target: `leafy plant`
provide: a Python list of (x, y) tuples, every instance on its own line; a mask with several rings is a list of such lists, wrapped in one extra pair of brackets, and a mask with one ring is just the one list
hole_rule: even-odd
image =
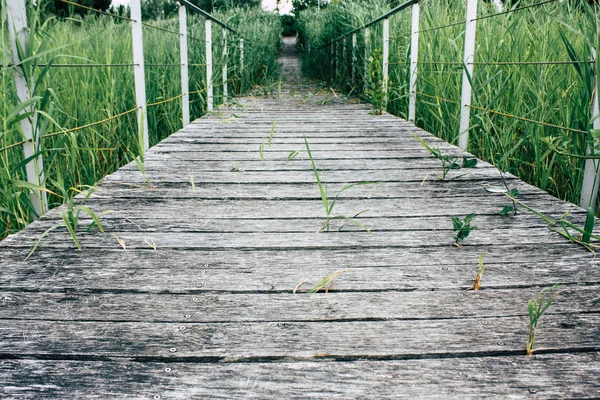
[(360, 228), (370, 233), (372, 232), (369, 229), (356, 220), (354, 219), (368, 210), (363, 210), (351, 217), (343, 215), (332, 215), (334, 207), (341, 193), (355, 186), (362, 185), (368, 185), (377, 184), (377, 182), (358, 182), (346, 185), (331, 199), (328, 196), (325, 185), (322, 181), (314, 159), (311, 152), (307, 139), (304, 136), (305, 145), (319, 189), (321, 199), (325, 208), (326, 218), (326, 222), (324, 226), (317, 231), (318, 233), (325, 231), (329, 232), (331, 220), (340, 219), (349, 221)]
[[(565, 218), (570, 214), (567, 211), (560, 219), (556, 220), (538, 211), (518, 200), (512, 197), (507, 192), (506, 196), (524, 208), (539, 216), (550, 224), (548, 228), (566, 238), (572, 243), (580, 244), (593, 254), (597, 254), (593, 249), (600, 249), (599, 245), (590, 243), (592, 239), (600, 240), (600, 236), (593, 234), (594, 225), (595, 223), (594, 210), (590, 207), (588, 210), (585, 223), (583, 228), (577, 226)], [(573, 230), (581, 234), (577, 236), (572, 235), (569, 229)]]
[(462, 168), (466, 168), (468, 169), (472, 168), (476, 168), (478, 161), (476, 158), (473, 158), (463, 157), (462, 164)]
[(483, 254), (480, 254), (479, 258), (478, 271), (476, 277), (476, 278), (472, 287), (472, 290), (476, 291), (480, 289), (481, 283), (481, 279), (485, 268), (483, 264)]
[[(510, 189), (509, 188), (504, 175), (504, 172), (500, 171), (501, 179), (503, 185), (505, 189), (505, 193), (509, 195), (509, 196), (513, 198), (517, 198), (520, 194), (518, 189), (514, 188)], [(518, 209), (514, 200), (513, 199), (512, 205), (504, 206), (502, 210), (498, 213), (501, 215), (507, 215), (510, 213), (517, 216)]]
[(478, 228), (475, 226), (471, 226), (471, 222), (475, 215), (474, 213), (465, 216), (462, 220), (456, 217), (452, 217), (453, 227), (453, 231), (456, 232), (456, 236), (454, 238), (456, 243), (454, 243), (457, 247), (461, 247), (460, 242), (467, 238), (470, 234), (472, 230), (476, 230)]
[(80, 216), (82, 212), (88, 215), (93, 221), (88, 225), (87, 230), (88, 234), (92, 230), (94, 226), (97, 226), (100, 232), (104, 232), (104, 229), (99, 218), (101, 216), (115, 211), (110, 210), (104, 211), (98, 214), (83, 204), (87, 201), (95, 190), (95, 187), (90, 187), (84, 198), (82, 199), (81, 204), (76, 205), (73, 196), (66, 196), (67, 198), (66, 204), (67, 208), (61, 215), (62, 219), (62, 223), (57, 223), (42, 233), (38, 240), (31, 251), (26, 258), (27, 259), (32, 255), (39, 246), (42, 239), (55, 229), (63, 225), (65, 226), (71, 237), (77, 249), (81, 250), (82, 247), (77, 237), (77, 233), (79, 225)]
[[(442, 154), (439, 148), (433, 148), (425, 141), (420, 137), (413, 134), (413, 137), (419, 141), (423, 147), (429, 151), (429, 153), (442, 162), (442, 175), (437, 175), (440, 180), (445, 181), (449, 172), (454, 169), (469, 168), (475, 168), (479, 160), (472, 158), (462, 157), (462, 166), (458, 163), (459, 157), (454, 158), (447, 155)], [(466, 174), (460, 174), (462, 175), (455, 176), (452, 180), (457, 179)]]
[(529, 325), (529, 336), (526, 348), (527, 355), (532, 355), (534, 351), (534, 346), (536, 331), (541, 317), (548, 309), (554, 301), (556, 296), (560, 293), (560, 284), (557, 284), (549, 288), (542, 289), (534, 299), (529, 299), (528, 303)]

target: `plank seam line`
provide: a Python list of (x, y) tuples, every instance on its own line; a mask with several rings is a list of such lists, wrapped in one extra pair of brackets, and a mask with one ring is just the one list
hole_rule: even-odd
[[(348, 250), (394, 249), (431, 249), (448, 248), (454, 246), (450, 240), (449, 243), (440, 244), (414, 245), (409, 244), (405, 245), (391, 245), (387, 244), (377, 245), (368, 245), (360, 243), (336, 246), (321, 246), (317, 245), (311, 246), (302, 246), (294, 247), (290, 246), (274, 247), (238, 247), (212, 246), (209, 244), (197, 247), (159, 246), (161, 250), (186, 251), (222, 251), (231, 250), (244, 251), (281, 251), (290, 250), (295, 251), (299, 250), (310, 251), (321, 250), (325, 251)], [(4, 248), (17, 249), (31, 249), (32, 246), (25, 246), (18, 244), (14, 244), (9, 241), (4, 245), (0, 246), (0, 249)], [(116, 246), (108, 243), (92, 247), (88, 247), (88, 250), (104, 251), (108, 249), (112, 249)], [(484, 248), (489, 249), (491, 243), (475, 244), (463, 245), (462, 249), (468, 248), (469, 249)], [(542, 244), (554, 246), (564, 242), (560, 237), (555, 238), (553, 236), (550, 241), (546, 241)], [(45, 245), (40, 245), (39, 249), (47, 251), (54, 249), (59, 250), (64, 249), (64, 247), (47, 244)], [(125, 251), (141, 251), (152, 250), (145, 247), (135, 247), (131, 246)], [(354, 232), (345, 232), (348, 233), (361, 233), (358, 231)]]
[[(259, 289), (251, 290), (210, 290), (194, 289), (177, 291), (153, 290), (119, 289), (70, 288), (44, 288), (44, 289), (25, 287), (4, 287), (0, 286), (0, 293), (15, 292), (29, 293), (72, 294), (144, 294), (182, 296), (210, 294), (235, 295), (240, 295), (291, 294), (293, 290), (263, 290)], [(331, 289), (327, 294), (321, 293), (315, 295), (327, 296), (328, 294), (349, 293), (399, 293), (422, 292), (472, 292), (470, 283), (464, 286), (442, 287), (423, 287), (376, 289), (343, 289), (345, 290)], [(521, 289), (542, 289), (548, 285), (533, 284), (503, 285), (482, 287), (478, 290), (482, 292), (491, 291), (497, 291)], [(587, 281), (585, 282), (562, 282), (561, 285), (569, 287), (592, 287), (600, 285), (600, 281)], [(305, 293), (299, 293), (298, 296), (300, 296)], [(363, 269), (359, 267), (353, 269)]]
[[(395, 354), (385, 355), (334, 355), (312, 356), (256, 356), (250, 357), (238, 356), (191, 356), (173, 357), (151, 356), (111, 356), (79, 354), (58, 354), (26, 353), (22, 354), (0, 353), (0, 360), (33, 360), (56, 361), (90, 361), (113, 362), (125, 360), (129, 362), (144, 363), (185, 363), (204, 364), (227, 363), (276, 363), (318, 361), (350, 362), (361, 361), (392, 361), (415, 360), (446, 359), (478, 358), (485, 357), (489, 358), (523, 356), (527, 355), (525, 350), (508, 350), (506, 351), (491, 351), (448, 353)], [(600, 346), (590, 346), (588, 347), (581, 347), (554, 349), (541, 349), (536, 351), (534, 355), (600, 353)]]
[[(270, 320), (221, 320), (199, 321), (177, 319), (171, 320), (156, 320), (114, 319), (109, 320), (97, 319), (68, 319), (68, 320), (48, 318), (6, 318), (0, 317), (0, 321), (20, 321), (43, 322), (66, 323), (80, 323), (89, 324), (94, 323), (117, 324), (124, 324), (133, 323), (163, 325), (177, 324), (182, 325), (191, 325), (238, 324), (246, 325), (269, 324), (291, 324), (324, 323), (333, 323), (338, 324), (342, 323), (381, 322), (404, 322), (427, 321), (472, 321), (492, 319), (496, 320), (526, 317), (528, 315), (524, 312), (520, 314), (470, 316), (446, 317), (408, 317), (404, 318), (400, 317), (391, 317), (387, 318), (381, 317), (345, 318), (317, 319), (292, 319)], [(546, 315), (550, 316), (562, 316), (585, 315), (594, 316), (600, 314), (600, 309), (596, 310), (586, 310), (563, 312), (551, 312)]]

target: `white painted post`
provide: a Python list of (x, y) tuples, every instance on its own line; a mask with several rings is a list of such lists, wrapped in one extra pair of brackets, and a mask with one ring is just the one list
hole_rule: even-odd
[(180, 3), (179, 9), (180, 43), (181, 82), (182, 98), (182, 121), (184, 127), (190, 124), (189, 92), (189, 82), (188, 59), (188, 51), (187, 40), (188, 36), (187, 29), (187, 15), (186, 6)]
[(244, 63), (244, 38), (240, 38), (240, 86), (242, 93), (244, 89), (243, 87), (243, 83)]
[(228, 64), (228, 51), (227, 34), (227, 30), (224, 28), (222, 29), (223, 35), (222, 41), (223, 47), (222, 55), (223, 59), (222, 75), (223, 91), (223, 103), (226, 104), (228, 97), (228, 70), (227, 72)]
[(205, 22), (206, 60), (206, 64), (207, 104), (207, 111), (213, 111), (213, 92), (212, 71), (213, 67), (212, 54), (212, 22), (208, 18)]
[(418, 2), (412, 5), (412, 27), (411, 44), (410, 73), (409, 96), (409, 101), (408, 120), (414, 123), (416, 119), (417, 78), (418, 67), (419, 27), (419, 22), (420, 6)]
[[(595, 210), (596, 207), (600, 182), (600, 160), (596, 159), (587, 159), (585, 163), (585, 168), (583, 180), (582, 189), (580, 200), (580, 206), (585, 209), (592, 206)], [(600, 130), (600, 107), (597, 92), (596, 79), (594, 79), (595, 84), (591, 114), (593, 122), (593, 130)], [(600, 153), (593, 151), (588, 145), (587, 154), (593, 154), (597, 157)], [(594, 72), (597, 74), (597, 64)], [(593, 54), (595, 60), (597, 55)]]
[(142, 144), (141, 148), (145, 151), (149, 148), (148, 126), (145, 83), (144, 60), (143, 44), (142, 25), (141, 0), (131, 0), (130, 7), (132, 31), (132, 35), (134, 70), (135, 85), (137, 113), (138, 127), (138, 132), (139, 140)]
[(364, 37), (364, 45), (365, 49), (364, 60), (364, 73), (363, 77), (364, 81), (364, 92), (368, 92), (367, 91), (369, 85), (368, 78), (368, 67), (370, 52), (369, 48), (370, 46), (370, 30), (367, 26), (367, 28), (365, 28)]
[(473, 77), (473, 64), (475, 56), (476, 23), (478, 3), (478, 0), (467, 0), (467, 8), (466, 23), (464, 57), (463, 61), (467, 69), (463, 73), (461, 101), (460, 130), (459, 128), (459, 147), (464, 150), (468, 149), (470, 122), (470, 107), (472, 92), (472, 88), (468, 77)]
[(357, 34), (353, 32), (352, 39), (352, 86), (354, 86), (356, 80), (357, 60), (356, 47), (357, 49)]
[[(17, 48), (17, 41), (21, 48), (25, 49), (28, 33), (25, 0), (8, 0), (6, 4), (7, 17), (12, 50), (13, 63), (17, 65), (21, 62)], [(37, 118), (35, 114), (31, 117), (20, 120), (20, 126), (27, 142), (23, 144), (24, 159), (29, 159), (41, 150), (41, 144), (36, 127), (37, 125), (36, 120)], [(26, 169), (27, 181), (31, 184), (41, 189), (45, 189), (45, 183), (43, 161), (41, 154), (35, 157), (28, 162), (25, 167)], [(15, 70), (14, 76), (17, 95), (20, 102), (24, 102), (30, 100), (31, 96), (31, 89), (28, 85), (23, 73), (22, 69), (19, 65)], [(48, 210), (47, 196), (45, 190), (32, 190), (30, 193), (30, 199), (36, 213), (39, 217)], [(20, 113), (28, 113), (34, 110), (29, 106)]]
[(387, 17), (383, 22), (383, 80), (382, 84), (383, 94), (383, 110), (385, 111), (387, 108), (388, 96), (389, 74), (389, 20)]

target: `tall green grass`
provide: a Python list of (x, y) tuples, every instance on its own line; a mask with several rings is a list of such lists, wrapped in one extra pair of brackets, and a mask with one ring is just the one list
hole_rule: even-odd
[[(471, 111), (470, 152), (561, 198), (577, 203), (579, 199), (584, 165), (583, 160), (554, 152), (553, 148), (560, 147), (566, 153), (583, 155), (591, 138), (591, 105), (594, 82), (593, 65), (588, 63), (554, 65), (476, 65), (472, 78), (474, 90), (472, 105), (585, 132), (581, 133), (545, 126), (475, 109)], [(584, 0), (571, 0), (552, 3), (478, 21), (476, 53), (476, 62), (588, 61), (597, 45), (597, 12)], [(459, 107), (463, 69), (462, 63), (464, 40), (465, 1), (428, 0), (421, 3), (418, 86), (417, 112), (416, 125), (450, 142), (456, 143), (458, 139), (460, 111)], [(361, 93), (364, 87), (365, 31), (358, 33), (359, 82), (349, 82), (350, 56), (338, 59), (340, 73), (336, 78), (335, 63), (325, 63), (325, 68), (316, 68), (332, 55), (329, 47), (321, 47), (341, 34), (359, 26), (390, 9), (386, 1), (378, 0), (367, 2), (341, 1), (321, 11), (307, 10), (299, 15), (297, 24), (303, 52), (302, 63), (306, 74), (348, 91)], [(387, 110), (396, 115), (407, 118), (411, 19), (409, 8), (390, 18), (390, 92)], [(368, 58), (382, 47), (382, 26), (371, 26), (371, 41), (366, 53)], [(480, 2), (479, 17), (498, 12), (492, 4)], [(532, 0), (523, 0), (519, 6), (540, 3)], [(455, 23), (459, 25), (437, 30), (427, 30)], [(351, 49), (351, 40), (347, 38), (347, 48)]]
[[(47, 135), (42, 144), (47, 189), (55, 193), (62, 193), (57, 189), (91, 185), (129, 161), (138, 154), (137, 128), (135, 112), (89, 128), (65, 133), (61, 131), (110, 118), (135, 107), (133, 68), (129, 66), (92, 68), (64, 68), (56, 65), (77, 63), (102, 64), (132, 64), (131, 28), (129, 23), (104, 16), (89, 16), (85, 18), (52, 19), (36, 26), (32, 33), (35, 37), (34, 44), (28, 51), (40, 64), (51, 63), (55, 65), (39, 83), (35, 93), (50, 93), (48, 103), (35, 105), (45, 109), (54, 121), (41, 117), (42, 135)], [(230, 92), (240, 94), (256, 84), (275, 80), (278, 72), (277, 58), (281, 26), (278, 16), (255, 9), (232, 9), (217, 16), (245, 36), (244, 70), (240, 70), (239, 39), (229, 33), (229, 56), (228, 71)], [(179, 35), (144, 27), (144, 46), (146, 67), (147, 103), (156, 103), (178, 96), (181, 91), (180, 70), (179, 66), (161, 66), (157, 64), (179, 64)], [(21, 145), (0, 151), (0, 239), (23, 228), (33, 219), (34, 215), (27, 188), (20, 187), (17, 182), (25, 180)], [(7, 118), (18, 102), (15, 94), (5, 13), (2, 15), (2, 32), (3, 65), (0, 89), (0, 106), (3, 128), (0, 138), (0, 150), (22, 141), (17, 124), (10, 124)], [(148, 109), (150, 145), (155, 144), (182, 127), (181, 101), (177, 99)], [(190, 96), (192, 120), (206, 113), (205, 66), (190, 66), (190, 92), (200, 91)], [(189, 64), (205, 64), (204, 19), (190, 14), (189, 23)], [(222, 29), (213, 23), (213, 76), (216, 105), (222, 101)], [(156, 26), (178, 32), (178, 20), (151, 21)], [(51, 207), (62, 204), (66, 199), (51, 193), (49, 200)], [(32, 76), (37, 79), (44, 68), (32, 68)], [(37, 12), (31, 8), (28, 12), (32, 24)], [(44, 48), (52, 51), (43, 53)]]

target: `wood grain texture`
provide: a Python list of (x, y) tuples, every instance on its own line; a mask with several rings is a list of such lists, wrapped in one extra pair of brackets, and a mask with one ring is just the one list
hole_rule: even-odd
[[(416, 135), (460, 163), (471, 155), (396, 117), (369, 115), (369, 106), (318, 87), (298, 82), (282, 86), (280, 98), (258, 96), (235, 99), (235, 104), (196, 121), (146, 152), (143, 171), (133, 162), (103, 179), (85, 205), (96, 212), (113, 211), (100, 217), (106, 232), (85, 231), (92, 219), (82, 214), (77, 236), (83, 248), (79, 251), (61, 221), (65, 207), (54, 209), (27, 228), (0, 243), (0, 398), (199, 398), (425, 398), (599, 398), (600, 348), (600, 261), (591, 252), (548, 229), (549, 223), (521, 206), (518, 215), (501, 216), (497, 213), (511, 202), (498, 189), (517, 188), (523, 202), (557, 220), (569, 211), (568, 220), (583, 227), (586, 213), (480, 161), (475, 169), (455, 169), (441, 182), (442, 164), (412, 136)], [(307, 137), (331, 202), (346, 184), (375, 180), (378, 184), (351, 187), (339, 197), (331, 215), (357, 216), (355, 220), (372, 229), (372, 235), (343, 219), (332, 222), (331, 233), (315, 233), (326, 223), (324, 207), (303, 140)], [(528, 333), (527, 303), (543, 289), (559, 283), (563, 288), (537, 327), (535, 356), (524, 356)], [(474, 229), (460, 248), (454, 245), (452, 219), (474, 213)], [(308, 293), (320, 281), (339, 272), (328, 292)], [(485, 267), (479, 291), (471, 291), (481, 255)], [(36, 252), (27, 257), (43, 233), (58, 225), (41, 240)], [(297, 157), (286, 163), (287, 155), (301, 149)]]
[(534, 398), (597, 399), (600, 389), (597, 377), (600, 373), (598, 353), (525, 356), (473, 357), (446, 359), (336, 362), (332, 361), (264, 363), (134, 363), (123, 361), (64, 361), (10, 360), (0, 361), (0, 380), (4, 382), (21, 382), (20, 386), (0, 386), (0, 396), (20, 399), (65, 398), (204, 399), (281, 399), (283, 395), (295, 399), (332, 399), (364, 398), (425, 399), (456, 398), (467, 399), (495, 398), (528, 399)]

